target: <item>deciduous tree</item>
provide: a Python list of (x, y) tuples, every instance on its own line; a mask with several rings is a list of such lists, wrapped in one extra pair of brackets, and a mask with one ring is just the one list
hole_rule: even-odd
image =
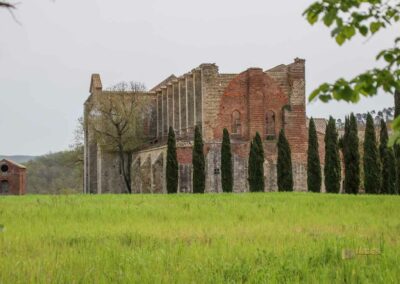
[[(318, 0), (309, 6), (304, 13), (309, 23), (313, 25), (319, 21), (323, 22), (326, 26), (331, 28), (331, 36), (335, 38), (336, 42), (341, 45), (350, 40), (357, 34), (367, 37), (373, 36), (380, 31), (400, 21), (400, 1), (372, 0), (338, 0), (334, 1), (328, 0)], [(372, 96), (377, 95), (379, 90), (392, 93), (399, 92), (400, 88), (400, 38), (398, 35), (394, 40), (394, 47), (383, 50), (377, 54), (376, 59), (382, 67), (377, 67), (367, 71), (349, 80), (342, 78), (333, 83), (324, 83), (311, 93), (309, 100), (312, 100), (317, 97), (326, 102), (332, 99), (350, 102), (358, 102), (361, 96)], [(390, 141), (391, 145), (400, 139), (400, 117), (398, 116), (393, 124), (394, 133)]]
[(88, 112), (86, 113), (85, 126), (92, 129), (97, 143), (104, 151), (117, 152), (119, 159), (121, 176), (125, 185), (125, 193), (131, 193), (131, 178), (130, 171), (132, 152), (140, 147), (146, 139), (144, 132), (144, 117), (148, 117), (151, 110), (147, 96), (142, 94), (146, 90), (142, 83), (133, 82), (129, 83), (120, 83), (99, 94), (93, 95), (88, 101)]

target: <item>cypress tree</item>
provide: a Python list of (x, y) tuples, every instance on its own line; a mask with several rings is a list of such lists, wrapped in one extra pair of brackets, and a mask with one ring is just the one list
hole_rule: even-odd
[(168, 138), (167, 151), (166, 174), (166, 180), (167, 192), (170, 193), (177, 193), (178, 185), (178, 163), (177, 159), (176, 146), (175, 133), (172, 127), (169, 127)]
[(199, 126), (196, 126), (195, 129), (194, 143), (192, 155), (193, 173), (193, 193), (204, 193), (205, 189), (205, 159), (203, 149), (203, 144), (202, 135)]
[(344, 188), (346, 193), (353, 194), (357, 194), (359, 189), (360, 183), (360, 165), (359, 142), (357, 124), (354, 114), (352, 113), (346, 121), (347, 127), (345, 125), (345, 132), (343, 144), (344, 148), (345, 172)]
[(233, 175), (232, 158), (230, 142), (230, 138), (228, 130), (225, 127), (223, 130), (223, 137), (221, 149), (221, 178), (222, 188), (223, 192), (232, 192), (233, 186)]
[[(393, 148), (395, 157), (395, 166), (396, 178), (395, 189), (395, 193), (398, 194), (400, 193), (400, 146), (399, 144), (395, 144)], [(397, 118), (400, 114), (400, 90), (397, 89), (394, 94), (395, 102), (394, 107), (395, 105), (395, 110), (394, 117)]]
[(376, 139), (376, 137), (373, 119), (369, 112), (367, 116), (366, 125), (364, 143), (364, 157), (363, 161), (364, 173), (364, 182), (365, 192), (371, 194), (375, 194), (379, 192), (381, 179), (380, 164)]
[(330, 116), (326, 130), (325, 139), (325, 165), (324, 169), (325, 185), (326, 192), (331, 193), (339, 193), (340, 189), (341, 177), (341, 165), (339, 152), (338, 135), (336, 128), (336, 124), (334, 119)]
[(321, 188), (321, 170), (319, 153), (318, 148), (319, 148), (318, 143), (318, 139), (315, 124), (312, 117), (309, 124), (309, 132), (308, 147), (307, 176), (307, 180), (308, 190), (314, 192), (320, 192)]
[(254, 140), (255, 145), (256, 143), (256, 153), (257, 161), (256, 176), (255, 183), (257, 190), (257, 191), (262, 192), (264, 191), (264, 150), (262, 140), (258, 132), (257, 131)]
[(291, 153), (290, 146), (285, 136), (284, 130), (282, 128), (279, 134), (279, 136), (277, 145), (278, 149), (277, 172), (278, 191), (293, 191), (293, 179), (292, 168)]
[(256, 160), (256, 145), (254, 145), (254, 139), (252, 139), (250, 143), (250, 147), (248, 165), (248, 180), (250, 193), (251, 192), (257, 191), (255, 189), (254, 182), (255, 178)]
[(388, 188), (389, 194), (396, 194), (398, 193), (396, 187), (396, 161), (394, 153), (393, 148), (389, 147), (391, 148), (386, 149), (388, 150), (388, 156), (389, 174), (389, 190)]
[(395, 183), (395, 176), (393, 176), (393, 172), (391, 168), (394, 163), (393, 158), (393, 154), (392, 149), (388, 147), (388, 133), (387, 126), (384, 120), (381, 118), (380, 140), (380, 144), (379, 149), (381, 164), (381, 175), (382, 181), (381, 186), (380, 193), (384, 194), (388, 194), (395, 190), (393, 188), (393, 183)]
[(251, 192), (264, 192), (264, 153), (262, 141), (260, 136), (257, 131), (256, 134), (250, 145), (249, 164), (248, 168), (249, 186)]

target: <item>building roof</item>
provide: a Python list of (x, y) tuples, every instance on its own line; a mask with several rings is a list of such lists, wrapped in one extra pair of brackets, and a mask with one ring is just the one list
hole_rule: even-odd
[(1, 161), (0, 159), (0, 163), (5, 162), (6, 162), (15, 166), (19, 168), (26, 169), (26, 167), (13, 161), (6, 159), (2, 159)]
[(172, 74), (160, 83), (151, 89), (150, 92), (154, 92), (155, 91), (162, 86), (166, 84), (170, 81), (171, 81), (178, 78), (173, 74)]

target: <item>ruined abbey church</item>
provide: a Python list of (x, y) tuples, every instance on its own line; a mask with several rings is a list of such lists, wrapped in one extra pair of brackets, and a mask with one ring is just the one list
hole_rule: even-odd
[[(146, 93), (149, 99), (151, 111), (145, 114), (149, 116), (146, 130), (152, 142), (145, 143), (139, 151), (133, 153), (130, 159), (132, 193), (166, 193), (165, 170), (166, 170), (167, 132), (171, 125), (175, 130), (177, 141), (177, 153), (179, 165), (179, 182), (178, 191), (184, 193), (192, 192), (192, 152), (194, 128), (197, 124), (201, 127), (204, 143), (204, 150), (206, 162), (206, 192), (221, 192), (220, 153), (223, 129), (227, 128), (230, 133), (234, 171), (234, 192), (248, 192), (247, 169), (250, 141), (258, 131), (263, 139), (265, 158), (264, 168), (265, 182), (265, 191), (277, 191), (277, 173), (276, 169), (277, 153), (277, 138), (280, 128), (284, 129), (291, 147), (295, 191), (305, 191), (307, 186), (307, 142), (308, 136), (305, 97), (305, 61), (297, 58), (291, 64), (277, 66), (271, 69), (250, 68), (239, 74), (220, 73), (216, 64), (204, 64), (179, 77), (172, 75)], [(114, 193), (125, 192), (118, 155), (97, 145), (89, 128), (85, 128), (84, 191), (88, 193)], [(85, 105), (85, 114), (89, 112), (88, 102), (96, 96), (100, 96), (104, 93), (99, 74), (92, 74), (89, 97)], [(323, 163), (323, 135), (319, 132), (320, 158)]]

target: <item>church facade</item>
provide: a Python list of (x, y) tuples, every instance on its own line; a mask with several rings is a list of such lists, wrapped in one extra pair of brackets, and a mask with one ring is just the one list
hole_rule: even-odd
[[(223, 129), (228, 128), (231, 139), (235, 192), (248, 192), (247, 167), (250, 143), (257, 131), (263, 139), (265, 158), (264, 168), (265, 182), (265, 191), (277, 191), (276, 169), (277, 153), (277, 140), (280, 129), (284, 129), (291, 148), (293, 165), (294, 187), (296, 191), (305, 191), (307, 186), (307, 143), (308, 135), (306, 111), (305, 82), (305, 60), (296, 58), (292, 64), (277, 66), (271, 69), (250, 68), (239, 74), (230, 74), (220, 73), (216, 64), (203, 64), (184, 75), (177, 77), (172, 75), (143, 95), (148, 96), (151, 110), (146, 121), (146, 132), (150, 138), (148, 143), (129, 157), (129, 169), (131, 176), (132, 193), (166, 193), (165, 174), (168, 130), (171, 125), (176, 133), (179, 168), (179, 181), (178, 192), (185, 193), (192, 192), (192, 150), (195, 125), (201, 126), (206, 164), (206, 192), (222, 192), (220, 169), (221, 164), (220, 153)], [(120, 172), (120, 163), (117, 154), (103, 149), (95, 141), (89, 127), (85, 127), (84, 192), (89, 193), (115, 193), (124, 192), (124, 184)], [(99, 74), (93, 74), (91, 80), (90, 95), (85, 105), (85, 118), (89, 111), (88, 102), (96, 96), (100, 96), (104, 93)], [(322, 132), (320, 135), (320, 150), (324, 149)], [(323, 151), (320, 152), (321, 163), (323, 160)]]

